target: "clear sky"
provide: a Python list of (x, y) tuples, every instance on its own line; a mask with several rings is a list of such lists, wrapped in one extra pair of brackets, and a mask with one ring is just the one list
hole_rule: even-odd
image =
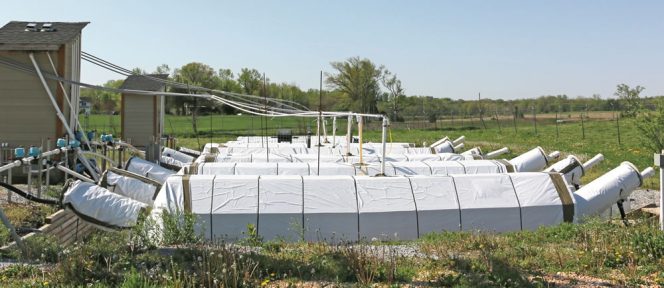
[[(609, 0), (575, 1), (568, 0), (554, 1), (338, 1), (289, 0), (279, 1), (220, 1), (166, 0), (158, 1), (114, 0), (79, 1), (67, 0), (43, 1), (3, 0), (0, 9), (0, 25), (11, 20), (46, 21), (91, 21), (83, 33), (83, 50), (125, 67), (140, 67), (150, 72), (163, 62), (173, 68), (194, 61), (206, 63), (215, 68), (229, 68), (237, 72), (243, 67), (254, 68), (266, 73), (272, 81), (294, 83), (305, 89), (318, 87), (319, 70), (331, 72), (330, 61), (340, 61), (353, 56), (365, 57), (397, 74), (402, 81), (407, 94), (469, 99), (475, 99), (480, 91), (483, 98), (523, 98), (558, 94), (611, 97), (618, 83), (646, 86), (645, 95), (664, 95), (664, 1), (613, 1)], [(96, 84), (121, 77), (88, 64), (83, 66), (82, 77), (84, 81)]]

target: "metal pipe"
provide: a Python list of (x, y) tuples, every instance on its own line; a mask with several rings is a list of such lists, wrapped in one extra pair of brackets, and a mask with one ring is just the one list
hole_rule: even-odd
[(352, 113), (349, 112), (348, 116), (347, 125), (347, 135), (346, 156), (350, 156), (350, 148), (352, 137), (352, 120), (353, 118)]
[(387, 133), (387, 129), (389, 125), (389, 122), (388, 117), (384, 117), (382, 122), (382, 148), (381, 171), (381, 175), (385, 176), (386, 156), (386, 149)]
[(59, 170), (65, 173), (73, 176), (80, 179), (80, 180), (91, 183), (96, 184), (96, 181), (93, 180), (68, 168), (65, 167), (58, 164), (56, 166), (58, 170)]
[(364, 164), (363, 159), (363, 121), (362, 116), (358, 116), (358, 126), (359, 146), (359, 163), (360, 165)]
[(3, 210), (0, 207), (0, 219), (4, 225), (8, 228), (9, 231), (11, 236), (19, 247), (24, 257), (28, 257), (28, 255), (26, 247), (22, 241), (21, 237), (18, 236), (14, 227), (6, 216)]
[[(53, 94), (52, 94), (44, 77), (34, 56), (34, 53), (31, 52), (28, 54), (34, 66), (36, 72), (38, 76), (41, 81), (44, 88), (49, 97), (58, 117), (67, 131), (70, 138), (75, 139), (75, 136), (58, 105)], [(100, 179), (95, 170), (92, 169), (89, 163), (85, 157), (81, 155), (81, 162), (85, 167), (91, 174), (95, 180)], [(78, 147), (75, 151), (79, 151)]]
[(336, 124), (337, 116), (333, 117), (333, 124), (332, 122), (333, 127), (332, 130), (333, 128), (332, 134), (333, 132), (333, 139), (332, 146), (333, 148), (336, 147)]

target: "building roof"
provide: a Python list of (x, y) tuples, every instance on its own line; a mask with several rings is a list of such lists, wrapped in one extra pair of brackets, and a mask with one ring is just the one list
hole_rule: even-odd
[[(67, 43), (80, 34), (82, 30), (89, 22), (35, 22), (13, 21), (8, 23), (0, 29), (0, 50), (58, 50), (61, 45)], [(28, 29), (28, 24), (35, 23), (35, 29)], [(49, 29), (43, 24), (52, 24)]]
[(145, 76), (162, 79), (167, 79), (169, 74), (148, 74), (146, 75), (130, 75), (123, 83), (120, 88), (123, 89), (137, 90), (150, 91), (159, 91), (163, 89), (166, 85), (165, 83), (156, 81)]

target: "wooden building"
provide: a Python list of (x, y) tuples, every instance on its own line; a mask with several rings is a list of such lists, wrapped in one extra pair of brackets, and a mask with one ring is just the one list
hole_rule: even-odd
[[(52, 142), (66, 134), (63, 124), (57, 116), (56, 111), (43, 85), (35, 71), (28, 54), (33, 53), (42, 73), (56, 75), (77, 82), (80, 78), (81, 31), (89, 22), (68, 23), (62, 22), (27, 22), (13, 21), (0, 28), (0, 142), (7, 142), (11, 147), (35, 145), (39, 147), (47, 138)], [(55, 80), (47, 80), (48, 88), (56, 99), (57, 104), (67, 120), (70, 127), (75, 127), (78, 113), (79, 86), (64, 84), (63, 90)], [(32, 69), (32, 72), (21, 71), (10, 67), (8, 63)], [(74, 105), (71, 110), (65, 97)]]
[[(121, 123), (122, 139), (137, 147), (145, 148), (150, 143), (154, 143), (158, 141), (163, 133), (164, 113), (164, 96), (150, 96), (127, 93), (123, 93), (121, 100)], [(123, 89), (164, 92), (166, 87), (164, 83), (154, 80), (154, 78), (167, 79), (168, 74), (153, 74), (149, 75), (131, 75), (126, 79), (121, 87)]]

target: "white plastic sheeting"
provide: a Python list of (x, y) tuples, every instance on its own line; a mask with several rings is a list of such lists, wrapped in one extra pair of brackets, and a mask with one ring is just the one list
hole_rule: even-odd
[(152, 184), (142, 180), (117, 173), (111, 170), (107, 170), (105, 175), (106, 179), (107, 189), (112, 192), (117, 194), (122, 195), (146, 204), (152, 206), (154, 201), (153, 199), (161, 187), (161, 185)]
[(220, 237), (231, 240), (235, 240), (246, 237), (247, 225), (251, 224), (256, 228), (258, 219), (259, 187), (259, 176), (215, 176), (214, 183), (214, 190), (211, 208), (211, 222), (210, 229), (214, 233), (214, 237)]
[(173, 159), (182, 163), (187, 164), (192, 163), (195, 159), (195, 157), (193, 157), (184, 153), (168, 148), (169, 147), (164, 147), (162, 151), (162, 156), (173, 158)]
[[(168, 179), (155, 203), (155, 207), (165, 207), (171, 211), (182, 211), (185, 190), (190, 189), (191, 209), (202, 215), (210, 208), (210, 223), (202, 221), (200, 227), (209, 227), (208, 239), (225, 238), (231, 240), (242, 237), (248, 223), (256, 225), (258, 234), (267, 239), (297, 240), (303, 237), (308, 240), (403, 239), (413, 239), (430, 232), (445, 231), (493, 231), (497, 232), (526, 230), (548, 225), (576, 221), (587, 215), (592, 215), (600, 212), (627, 195), (641, 184), (641, 176), (631, 164), (623, 164), (575, 193), (571, 192), (562, 174), (541, 172), (523, 173), (436, 176), (391, 177), (339, 176), (174, 176)], [(198, 180), (212, 184), (196, 184)], [(198, 198), (201, 203), (193, 204)], [(210, 200), (210, 188), (213, 192)]]
[(454, 179), (457, 189), (457, 193), (460, 205), (462, 230), (473, 231), (479, 230), (500, 232), (521, 230), (521, 219), (520, 215), (519, 202), (514, 190), (509, 174), (482, 174), (480, 175), (463, 175), (455, 176)]
[(134, 173), (144, 176), (148, 178), (153, 179), (163, 184), (169, 176), (170, 176), (176, 173), (171, 170), (162, 167), (157, 164), (147, 161), (137, 157), (131, 157), (127, 162), (125, 170)]
[(459, 202), (452, 177), (411, 177), (410, 179), (413, 193), (417, 208), (418, 234), (423, 235), (433, 232), (448, 231), (457, 231), (461, 229)]
[(414, 239), (418, 237), (417, 226), (417, 214), (412, 190), (409, 179), (404, 177), (356, 177), (357, 197), (357, 204), (359, 215), (360, 238), (367, 239)]
[[(318, 163), (303, 163), (299, 162), (293, 163), (236, 163), (212, 162), (198, 164), (197, 175), (296, 175), (301, 176), (314, 175), (318, 174)], [(356, 175), (355, 169), (353, 165), (344, 163), (338, 163), (320, 162), (320, 175)]]
[(303, 177), (303, 185), (304, 195), (303, 199), (304, 207), (304, 238), (308, 241), (325, 241), (329, 242), (346, 241), (357, 241), (359, 228), (357, 202), (357, 198), (355, 186), (355, 182), (352, 177), (336, 176), (320, 176), (318, 177)]
[(578, 219), (593, 216), (608, 209), (620, 199), (626, 199), (633, 190), (642, 185), (642, 176), (636, 167), (632, 164), (628, 162), (624, 162), (617, 167), (584, 186), (574, 193), (576, 208), (575, 214), (578, 215)]
[(303, 217), (303, 194), (302, 177), (298, 176), (262, 176), (259, 180), (259, 195), (258, 232), (261, 237), (266, 240), (270, 240), (278, 238), (283, 238), (291, 241), (300, 239), (302, 233)]
[(74, 182), (67, 190), (64, 195), (63, 204), (71, 208), (85, 220), (102, 227), (111, 228), (127, 228), (135, 225), (142, 209), (148, 205), (132, 199), (112, 192), (106, 189), (91, 183), (79, 181)]
[(535, 171), (541, 171), (548, 166), (548, 158), (543, 149), (539, 146), (533, 149), (510, 160), (510, 161), (515, 167), (516, 171), (526, 172)]

